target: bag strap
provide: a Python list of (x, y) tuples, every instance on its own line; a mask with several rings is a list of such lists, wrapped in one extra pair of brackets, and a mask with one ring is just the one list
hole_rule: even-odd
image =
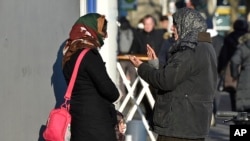
[(71, 96), (74, 85), (78, 71), (80, 64), (82, 60), (85, 55), (90, 49), (91, 48), (85, 48), (80, 54), (78, 57), (76, 62), (74, 68), (69, 84), (67, 88), (66, 93), (64, 97), (65, 100), (68, 101), (71, 99)]

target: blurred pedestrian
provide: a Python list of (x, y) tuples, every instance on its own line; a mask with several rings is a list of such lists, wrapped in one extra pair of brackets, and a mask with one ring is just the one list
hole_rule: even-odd
[(173, 42), (171, 37), (172, 35), (172, 33), (168, 30), (169, 28), (170, 23), (169, 19), (167, 15), (165, 15), (160, 17), (160, 25), (161, 25), (160, 27), (165, 30), (163, 37), (164, 39), (163, 43), (157, 56), (158, 56), (159, 60), (159, 61), (162, 65), (166, 64), (167, 61), (169, 56), (169, 52), (172, 42)]
[(234, 27), (234, 31), (225, 36), (224, 41), (224, 43), (219, 56), (218, 69), (219, 74), (223, 77), (224, 81), (224, 86), (223, 91), (225, 91), (229, 93), (231, 102), (231, 107), (232, 111), (235, 111), (236, 109), (236, 105), (235, 100), (236, 88), (237, 82), (236, 80), (235, 82), (231, 76), (230, 65), (230, 60), (232, 56), (236, 50), (239, 43), (238, 41), (239, 37), (247, 33), (248, 29), (248, 24), (246, 20), (242, 19), (239, 19), (235, 21), (233, 27)]
[(233, 78), (234, 81), (238, 81), (237, 87), (236, 90), (236, 111), (243, 112), (250, 112), (250, 33), (246, 33), (248, 34), (245, 34), (239, 38), (239, 45), (237, 49), (231, 59), (231, 65), (230, 63), (231, 69), (231, 74)]
[(117, 122), (116, 111), (113, 102), (117, 101), (119, 97), (119, 93), (117, 88), (110, 78), (106, 70), (105, 64), (98, 50), (103, 46), (104, 40), (107, 36), (107, 21), (104, 15), (101, 15), (97, 13), (89, 13), (79, 18), (75, 23), (72, 28), (70, 32), (70, 36), (64, 48), (63, 67), (63, 71), (67, 84), (68, 84), (75, 65), (77, 59), (79, 55), (85, 48), (91, 48), (84, 57), (80, 64), (70, 102), (70, 113), (72, 117), (71, 126), (71, 141), (116, 141), (116, 136), (114, 128)]
[(134, 39), (132, 43), (130, 53), (133, 54), (142, 54), (146, 55), (147, 49), (146, 50), (146, 46), (148, 43), (151, 47), (152, 46), (156, 53), (158, 53), (161, 47), (164, 40), (163, 36), (164, 32), (164, 30), (160, 29), (156, 29), (157, 22), (155, 18), (151, 15), (145, 15), (142, 20), (143, 26), (143, 30), (137, 30), (134, 35)]
[[(216, 87), (217, 75), (216, 69), (217, 63), (215, 51), (211, 43), (211, 39), (208, 33), (206, 33), (207, 27), (206, 23), (203, 17), (195, 10), (187, 8), (182, 8), (173, 14), (173, 37), (175, 41), (170, 51), (171, 55), (167, 63), (164, 67), (157, 69), (157, 64), (151, 65), (138, 59), (136, 56), (130, 56), (130, 59), (134, 66), (138, 68), (138, 75), (155, 88), (159, 89), (156, 99), (153, 116), (153, 123), (152, 130), (158, 134), (158, 138), (157, 141), (204, 141), (206, 136), (208, 135), (212, 113), (214, 95)], [(149, 59), (157, 60), (156, 52), (149, 46), (147, 46)]]
[(126, 17), (120, 17), (118, 20), (119, 24), (118, 29), (118, 54), (128, 54), (134, 38), (134, 30), (130, 23)]
[[(130, 23), (126, 17), (120, 17), (118, 21), (119, 22), (118, 31), (118, 55), (125, 55), (129, 54), (130, 49), (134, 38), (134, 29), (130, 24)], [(134, 82), (137, 76), (137, 75), (136, 71), (134, 67), (129, 61), (130, 60), (119, 60), (119, 62), (125, 74), (128, 81), (132, 85)], [(122, 99), (120, 100), (122, 101), (127, 92), (127, 90), (125, 86), (123, 81), (121, 77), (120, 76), (119, 83), (119, 87), (123, 95)]]
[(159, 22), (160, 26), (160, 28), (164, 30), (166, 32), (168, 32), (169, 26), (169, 19), (167, 15), (161, 15), (160, 18)]

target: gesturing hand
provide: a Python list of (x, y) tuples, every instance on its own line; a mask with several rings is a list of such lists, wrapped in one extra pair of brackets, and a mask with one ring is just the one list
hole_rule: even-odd
[(157, 57), (154, 50), (153, 49), (148, 43), (147, 46), (147, 55), (149, 60), (153, 60), (158, 58)]
[(135, 56), (133, 56), (129, 55), (129, 58), (132, 64), (137, 68), (143, 63), (142, 61)]

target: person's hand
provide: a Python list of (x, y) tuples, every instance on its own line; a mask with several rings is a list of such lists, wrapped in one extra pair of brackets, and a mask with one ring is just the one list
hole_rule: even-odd
[(132, 64), (137, 68), (143, 63), (142, 61), (135, 56), (133, 56), (129, 55), (129, 58)]
[(148, 43), (147, 46), (147, 55), (149, 60), (153, 60), (158, 58), (157, 57), (154, 50), (153, 49)]

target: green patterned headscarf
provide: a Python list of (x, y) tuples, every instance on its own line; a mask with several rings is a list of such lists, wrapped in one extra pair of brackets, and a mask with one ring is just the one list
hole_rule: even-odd
[(64, 57), (63, 58), (63, 66), (77, 50), (84, 48), (100, 48), (104, 43), (104, 39), (107, 35), (107, 20), (106, 20), (104, 15), (101, 15), (97, 13), (89, 13), (79, 18), (75, 23), (72, 28), (70, 32), (69, 38), (63, 50)]
[(103, 31), (103, 29), (105, 22), (105, 16), (103, 15), (101, 15), (97, 13), (90, 13), (88, 14), (87, 14), (81, 17), (76, 21), (75, 25), (80, 25), (78, 24), (82, 25), (81, 24), (86, 26), (90, 28), (96, 32), (97, 33), (97, 37), (102, 47), (103, 43), (103, 37), (107, 36), (106, 35), (106, 31)]

